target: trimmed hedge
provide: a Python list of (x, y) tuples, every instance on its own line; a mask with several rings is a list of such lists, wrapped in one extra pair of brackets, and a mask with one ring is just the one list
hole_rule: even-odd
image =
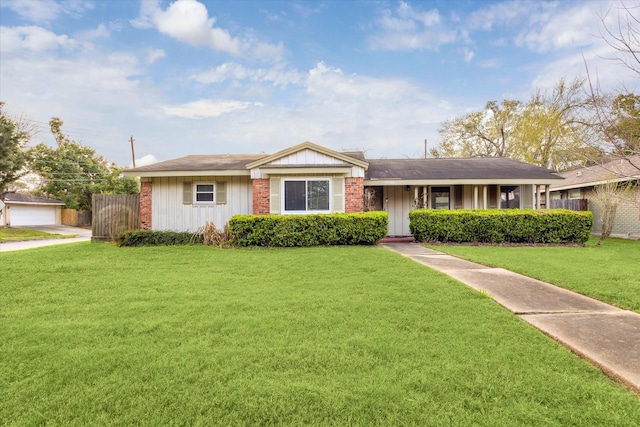
[(119, 246), (165, 246), (178, 245), (203, 244), (203, 235), (200, 233), (185, 232), (165, 231), (141, 230), (127, 231), (116, 238), (116, 244)]
[(409, 212), (410, 230), (416, 240), (421, 242), (432, 241), (462, 243), (559, 243), (584, 244), (589, 238), (593, 223), (592, 213), (587, 211), (575, 211), (560, 209), (546, 210), (518, 210), (514, 209), (504, 210), (440, 210), (420, 209)]
[(386, 212), (366, 212), (367, 213), (290, 215), (238, 215), (231, 218), (229, 222), (229, 230), (236, 245), (241, 246), (292, 247), (327, 245), (373, 245), (388, 234), (388, 216)]

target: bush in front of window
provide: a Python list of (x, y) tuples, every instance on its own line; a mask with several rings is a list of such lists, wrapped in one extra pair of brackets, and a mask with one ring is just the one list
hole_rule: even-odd
[(331, 245), (373, 245), (388, 234), (388, 216), (386, 212), (367, 212), (365, 213), (353, 213), (292, 215), (238, 215), (231, 218), (229, 222), (229, 230), (235, 244), (239, 246), (291, 247), (297, 247)]
[(124, 246), (132, 247), (143, 246), (167, 246), (178, 245), (203, 244), (203, 235), (199, 233), (167, 231), (141, 230), (127, 231), (116, 238), (116, 244), (121, 247)]
[(588, 240), (593, 224), (592, 212), (585, 211), (574, 211), (561, 209), (547, 210), (441, 210), (419, 209), (409, 213), (410, 230), (416, 240), (421, 242), (482, 243), (498, 244), (503, 243), (528, 244), (583, 244)]

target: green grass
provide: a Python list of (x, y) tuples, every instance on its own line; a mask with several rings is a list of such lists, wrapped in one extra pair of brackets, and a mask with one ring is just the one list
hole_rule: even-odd
[(42, 232), (37, 230), (22, 228), (0, 227), (0, 242), (17, 241), (31, 240), (48, 239), (70, 238), (78, 236), (76, 235), (65, 235)]
[(640, 418), (640, 399), (491, 300), (457, 282), (397, 254), (378, 247), (329, 247), (281, 250), (225, 250), (194, 246), (178, 247), (117, 248), (108, 244), (80, 243), (0, 254), (4, 280), (0, 281), (0, 425), (276, 425), (591, 426), (635, 426)]
[(591, 238), (585, 247), (575, 246), (525, 246), (521, 247), (507, 246), (458, 246), (438, 245), (431, 248), (486, 265), (501, 267), (531, 277), (560, 286), (611, 304), (640, 313), (640, 241), (610, 238), (605, 240), (601, 247), (594, 246), (598, 238)]

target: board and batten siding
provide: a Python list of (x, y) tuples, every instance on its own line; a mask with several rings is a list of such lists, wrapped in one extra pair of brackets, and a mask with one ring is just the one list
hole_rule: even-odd
[[(239, 177), (233, 176), (199, 176), (195, 177), (170, 177), (154, 178), (153, 183), (152, 210), (152, 222), (154, 230), (190, 231), (195, 232), (208, 221), (213, 222), (217, 228), (222, 229), (232, 216), (240, 214), (251, 214), (252, 198), (252, 187), (250, 178), (246, 176)], [(196, 183), (201, 182), (211, 183), (220, 182), (226, 183), (226, 203), (209, 205), (183, 204), (184, 188), (184, 182)]]
[(294, 153), (271, 162), (271, 165), (331, 165), (344, 164), (344, 162), (340, 160), (322, 153), (319, 153), (313, 150), (307, 149)]

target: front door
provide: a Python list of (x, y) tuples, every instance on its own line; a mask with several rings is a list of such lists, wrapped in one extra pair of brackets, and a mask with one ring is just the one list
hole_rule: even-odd
[(410, 236), (409, 221), (409, 213), (412, 209), (414, 201), (413, 198), (413, 187), (401, 186), (385, 186), (383, 191), (384, 199), (384, 210), (388, 212), (389, 220), (388, 236)]

